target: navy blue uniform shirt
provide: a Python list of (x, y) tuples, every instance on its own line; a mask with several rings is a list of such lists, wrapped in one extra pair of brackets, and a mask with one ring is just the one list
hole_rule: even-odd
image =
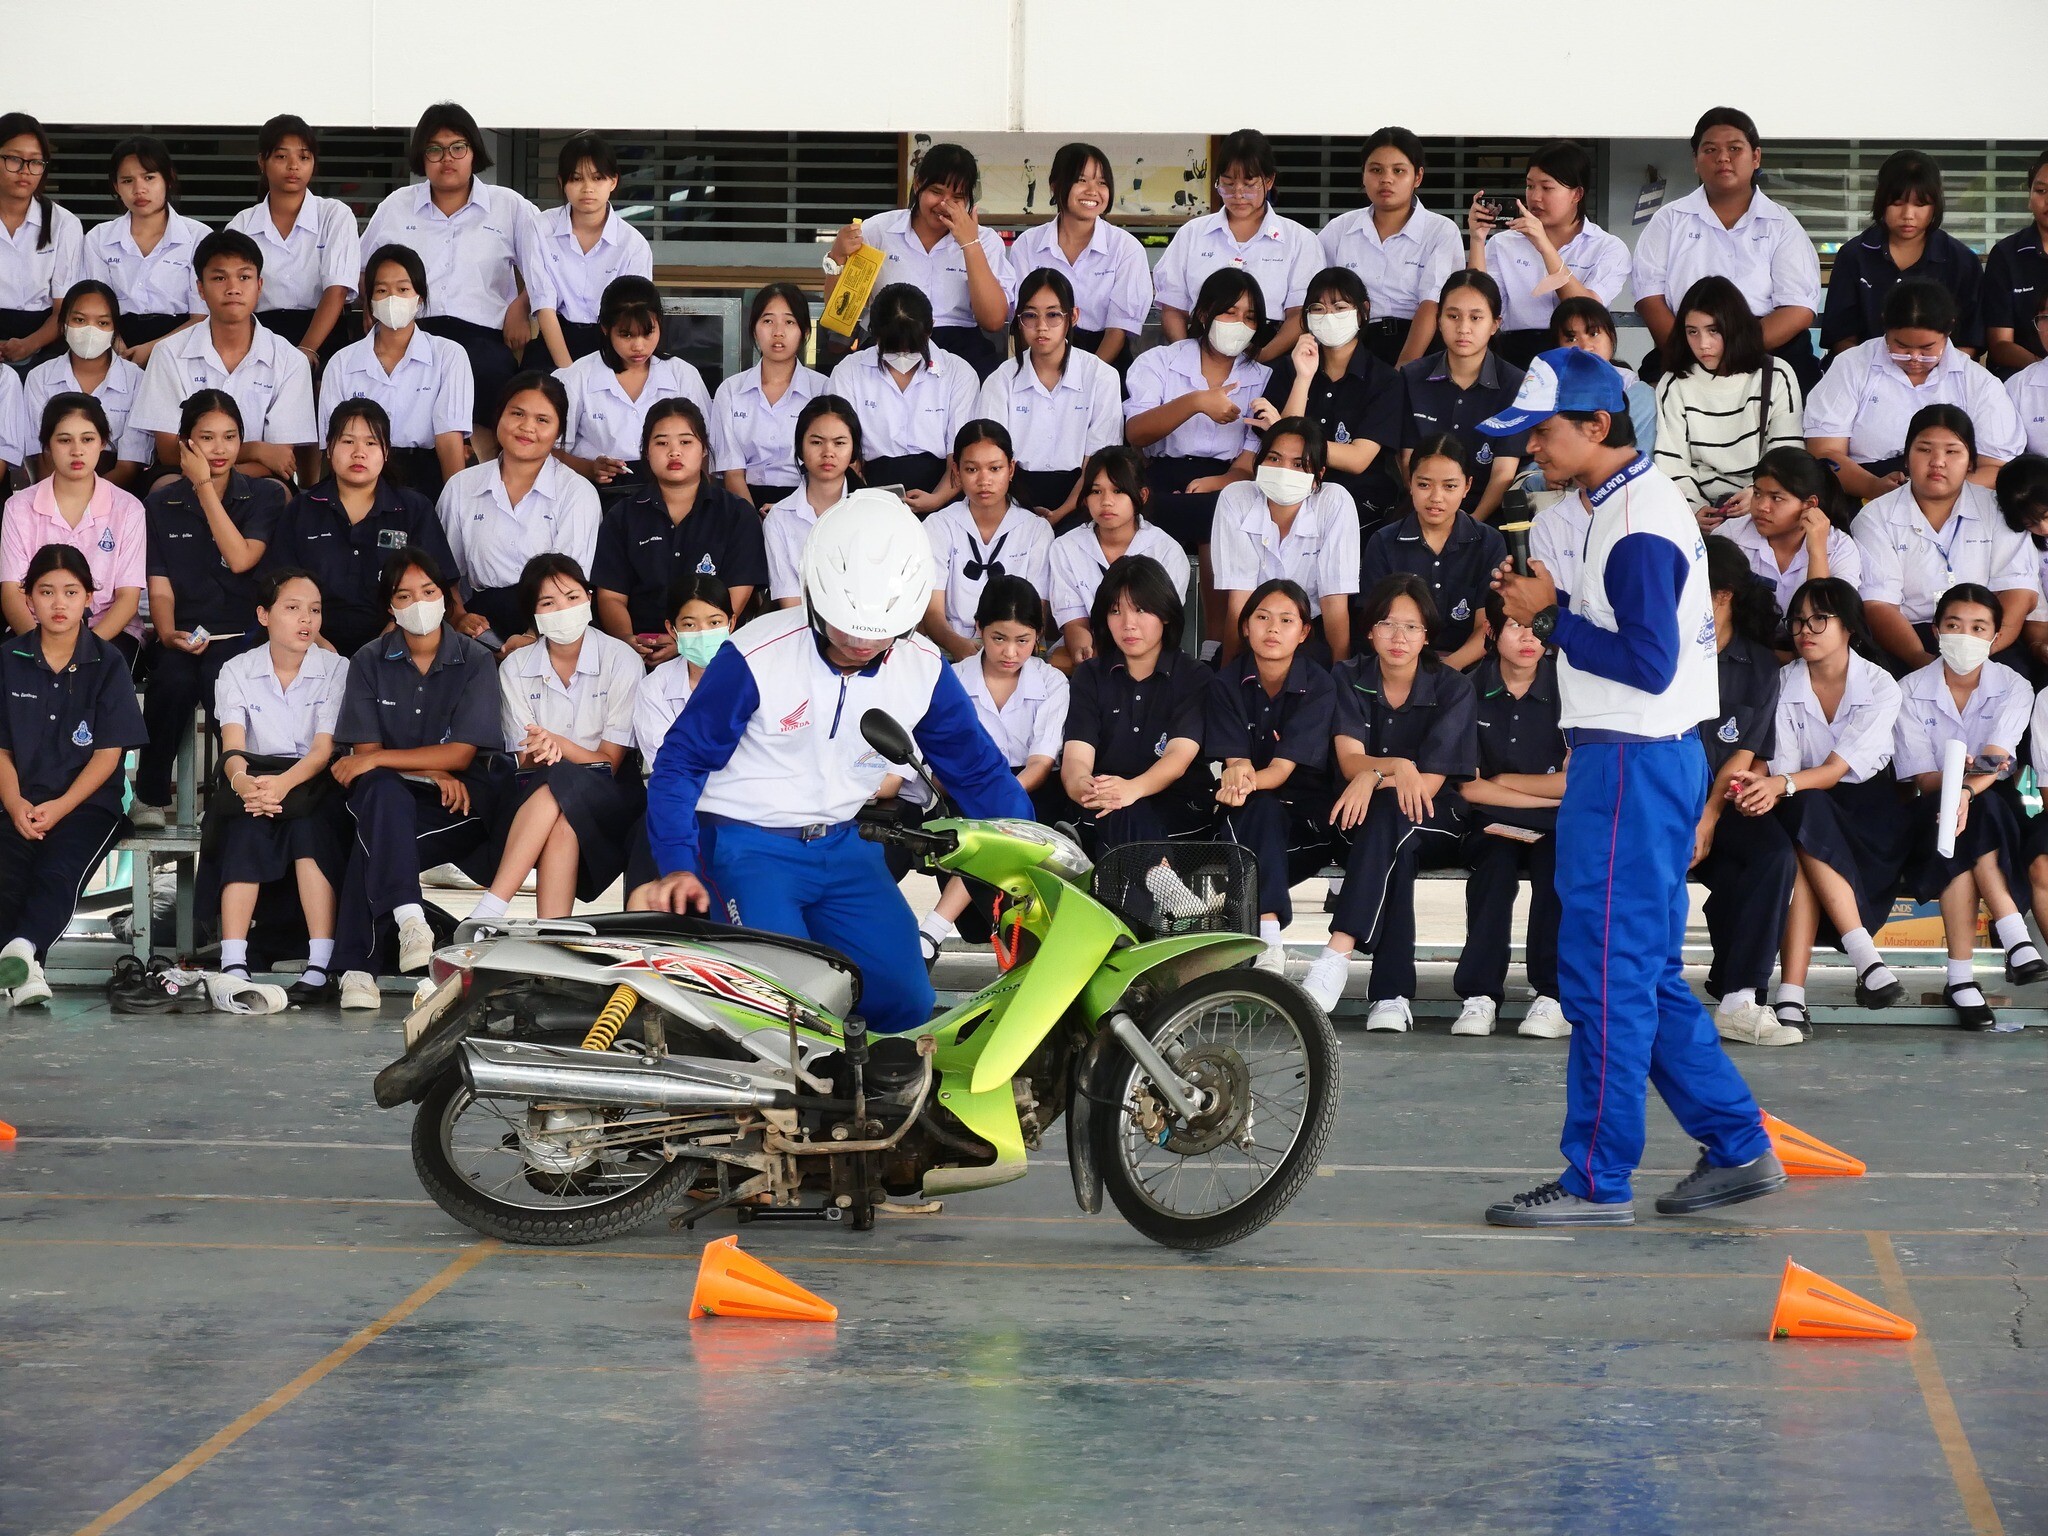
[(1970, 248), (1941, 229), (1930, 231), (1921, 259), (1902, 273), (1890, 255), (1888, 231), (1875, 225), (1842, 245), (1834, 260), (1820, 323), (1820, 344), (1825, 351), (1843, 339), (1864, 342), (1883, 334), (1882, 310), (1885, 299), (1901, 279), (1933, 280), (1955, 294), (1959, 318), (1951, 338), (1960, 346), (1981, 348), (1983, 340), (1978, 301), (1982, 273), (1979, 259)]
[(1776, 749), (1775, 727), (1782, 672), (1775, 653), (1736, 634), (1718, 657), (1720, 705), (1716, 716), (1701, 723), (1699, 730), (1711, 770), (1716, 773), (1737, 750), (1750, 750), (1760, 762), (1768, 761)]
[[(40, 630), (9, 637), (0, 647), (0, 683), (5, 687), (5, 706), (0, 708), (0, 749), (11, 753), (22, 797), (33, 805), (65, 795), (98, 749), (142, 747), (148, 740), (125, 655), (87, 629), (80, 630), (72, 658), (62, 671), (52, 672), (43, 653)], [(85, 802), (115, 813), (121, 812), (125, 778), (119, 767)]]
[(1448, 781), (1461, 782), (1476, 777), (1478, 765), (1476, 696), (1471, 679), (1442, 665), (1419, 664), (1405, 702), (1398, 709), (1388, 704), (1381, 688), (1379, 657), (1369, 652), (1340, 663), (1332, 675), (1338, 692), (1334, 734), (1358, 740), (1368, 756), (1409, 758), (1421, 772), (1443, 775)]
[(1438, 611), (1438, 625), (1432, 648), (1449, 652), (1465, 644), (1483, 611), (1491, 575), (1508, 558), (1504, 538), (1497, 530), (1462, 511), (1456, 516), (1441, 553), (1431, 550), (1416, 513), (1378, 530), (1367, 542), (1362, 554), (1359, 599), (1361, 604), (1379, 580), (1394, 573), (1413, 573), (1429, 587)]
[(671, 519), (658, 486), (649, 484), (603, 510), (591, 574), (592, 586), (624, 594), (635, 634), (659, 634), (670, 616), (665, 610), (665, 592), (672, 578), (691, 571), (715, 576), (728, 587), (739, 585), (765, 588), (769, 578), (760, 511), (708, 480), (700, 484), (692, 510), (678, 523)]
[[(1399, 476), (1398, 455), (1407, 428), (1408, 400), (1402, 373), (1374, 355), (1361, 339), (1344, 373), (1333, 381), (1318, 367), (1310, 382), (1304, 414), (1320, 424), (1327, 442), (1345, 444), (1372, 441), (1382, 450), (1364, 474), (1348, 474), (1331, 466), (1324, 478), (1350, 492), (1359, 511), (1361, 527), (1369, 529), (1395, 515), (1408, 503)], [(1275, 360), (1264, 397), (1283, 413), (1297, 375), (1290, 355)]]
[(1277, 792), (1289, 800), (1313, 796), (1326, 788), (1337, 693), (1328, 672), (1303, 653), (1297, 652), (1278, 695), (1269, 695), (1259, 679), (1256, 659), (1248, 651), (1241, 654), (1230, 670), (1217, 674), (1210, 687), (1205, 716), (1204, 755), (1214, 759), (1247, 758), (1255, 769), (1267, 769), (1276, 757), (1296, 764), (1295, 770)]
[(1207, 692), (1214, 673), (1201, 662), (1171, 648), (1163, 650), (1154, 671), (1143, 680), (1132, 679), (1119, 652), (1098, 653), (1076, 669), (1072, 677), (1064, 739), (1094, 746), (1096, 774), (1130, 778), (1151, 770), (1173, 739), (1183, 738), (1202, 743)]
[(1426, 436), (1442, 432), (1452, 433), (1463, 444), (1476, 472), (1462, 507), (1469, 512), (1479, 503), (1495, 457), (1524, 458), (1527, 434), (1491, 439), (1477, 430), (1478, 424), (1511, 406), (1525, 373), (1489, 351), (1484, 355), (1477, 380), (1471, 389), (1461, 389), (1449, 376), (1447, 358), (1442, 354), (1426, 356), (1401, 367), (1406, 389), (1409, 417), (1402, 440), (1403, 449), (1413, 449)]
[(1978, 304), (1980, 328), (2011, 327), (2014, 342), (2037, 356), (2042, 355), (2042, 344), (2033, 321), (2042, 291), (2048, 287), (2048, 253), (2044, 253), (2040, 232), (2032, 224), (1997, 242), (1986, 259)]
[(311, 572), (322, 593), (323, 622), (334, 628), (377, 629), (384, 626), (388, 613), (377, 599), (382, 567), (392, 552), (407, 548), (420, 548), (433, 558), (452, 584), (458, 577), (446, 536), (432, 503), (418, 493), (380, 479), (370, 512), (358, 523), (351, 524), (335, 481), (330, 477), (295, 497), (279, 519), (264, 566), (298, 566)]
[[(191, 483), (181, 476), (160, 485), (145, 498), (147, 575), (168, 580), (173, 590), (176, 628), (188, 632), (202, 627), (214, 636), (229, 637), (254, 630), (259, 564), (240, 574), (228, 568)], [(230, 521), (246, 539), (269, 545), (288, 498), (284, 487), (277, 480), (252, 479), (232, 470), (221, 501)]]
[(373, 639), (352, 656), (335, 738), (339, 744), (374, 742), (387, 749), (406, 750), (465, 742), (483, 751), (503, 750), (504, 740), (496, 663), (490, 651), (444, 624), (437, 653), (424, 674), (413, 663), (403, 631), (394, 629)]
[(1492, 779), (1508, 774), (1541, 775), (1563, 770), (1569, 753), (1559, 722), (1560, 712), (1554, 657), (1547, 655), (1538, 662), (1536, 674), (1520, 698), (1515, 697), (1503, 680), (1498, 659), (1490, 654), (1471, 674), (1477, 700), (1479, 777)]

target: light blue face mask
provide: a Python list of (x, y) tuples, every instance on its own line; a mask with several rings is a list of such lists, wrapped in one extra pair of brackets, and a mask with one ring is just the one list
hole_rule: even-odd
[(722, 628), (674, 633), (678, 654), (691, 664), (701, 667), (706, 666), (730, 638), (730, 630)]

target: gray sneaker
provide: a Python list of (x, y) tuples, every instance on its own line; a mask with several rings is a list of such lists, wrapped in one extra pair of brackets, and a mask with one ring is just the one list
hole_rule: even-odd
[(1620, 1226), (1634, 1224), (1633, 1201), (1595, 1202), (1571, 1194), (1557, 1181), (1553, 1180), (1534, 1189), (1488, 1207), (1484, 1218), (1488, 1224), (1513, 1227), (1586, 1226)]
[(1738, 1167), (1720, 1167), (1710, 1164), (1703, 1149), (1695, 1170), (1680, 1181), (1669, 1194), (1658, 1197), (1654, 1206), (1659, 1215), (1689, 1214), (1755, 1199), (1774, 1192), (1786, 1185), (1787, 1175), (1775, 1153), (1767, 1151), (1752, 1162)]

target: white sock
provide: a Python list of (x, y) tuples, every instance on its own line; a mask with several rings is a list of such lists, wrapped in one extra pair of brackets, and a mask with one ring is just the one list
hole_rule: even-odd
[(1719, 1002), (1719, 1012), (1731, 1013), (1739, 1009), (1754, 1005), (1756, 1001), (1755, 988), (1741, 988), (1725, 993)]
[(957, 925), (934, 910), (926, 914), (919, 924), (919, 930), (940, 945), (957, 936)]
[(1777, 989), (1776, 1002), (1783, 1004), (1793, 1004), (1804, 1006), (1806, 1001), (1806, 986), (1786, 983), (1780, 983)]
[(308, 954), (308, 967), (326, 968), (332, 961), (336, 941), (332, 938), (319, 939), (309, 939)]
[(220, 944), (220, 968), (224, 971), (239, 969), (246, 973), (248, 944), (246, 940), (237, 941), (223, 939)]
[(1268, 944), (1276, 944), (1282, 942), (1282, 927), (1276, 918), (1260, 918), (1259, 935), (1262, 941)]
[(1946, 961), (1946, 979), (1949, 985), (1960, 985), (1974, 981), (1974, 963), (1972, 959), (1959, 959), (1951, 958)]
[(1985, 999), (1980, 989), (1974, 982), (1974, 963), (1972, 959), (1951, 959), (1946, 962), (1946, 978), (1950, 987), (1955, 989), (1952, 1001), (1957, 1005), (1974, 1007), (1984, 1005)]
[[(504, 916), (509, 908), (509, 902), (487, 889), (478, 900), (470, 915), (473, 921), (489, 921)], [(419, 907), (394, 909), (394, 917), (402, 922), (404, 913), (409, 910), (416, 915), (423, 915)]]
[(2022, 944), (2031, 944), (2024, 917), (2016, 912), (1996, 921), (1992, 926), (2001, 948), (2010, 951)]
[(1881, 955), (1867, 929), (1859, 927), (1841, 936), (1842, 945), (1863, 984), (1874, 991), (1892, 985), (1896, 978), (1881, 961)]
[(1350, 956), (1348, 952), (1339, 951), (1333, 947), (1325, 945), (1314, 962), (1318, 965), (1332, 961), (1348, 964)]
[[(393, 909), (392, 918), (395, 924), (402, 926), (408, 921), (413, 920), (425, 921), (423, 906), (417, 903), (410, 903), (397, 906)], [(487, 892), (485, 900), (491, 899)]]

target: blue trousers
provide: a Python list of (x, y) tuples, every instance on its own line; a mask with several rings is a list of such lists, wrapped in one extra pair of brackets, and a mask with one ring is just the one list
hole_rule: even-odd
[(872, 1031), (900, 1034), (928, 1022), (935, 996), (921, 957), (916, 921), (888, 869), (881, 846), (861, 840), (850, 823), (809, 844), (746, 825), (705, 819), (701, 824), (703, 867), (716, 914), (748, 927), (805, 938), (840, 951), (859, 967), (863, 980), (860, 1011)]
[(1573, 1025), (1568, 1062), (1566, 1115), (1561, 1141), (1567, 1191), (1596, 1201), (1624, 1201), (1644, 1147), (1647, 1085), (1654, 1085), (1680, 1124), (1718, 1167), (1744, 1165), (1770, 1148), (1757, 1105), (1683, 976), (1682, 948), (1688, 912), (1687, 869), (1709, 779), (1704, 753), (1694, 737), (1672, 742), (1577, 744), (1556, 834), (1556, 882), (1562, 911), (1559, 934), (1560, 1003)]

